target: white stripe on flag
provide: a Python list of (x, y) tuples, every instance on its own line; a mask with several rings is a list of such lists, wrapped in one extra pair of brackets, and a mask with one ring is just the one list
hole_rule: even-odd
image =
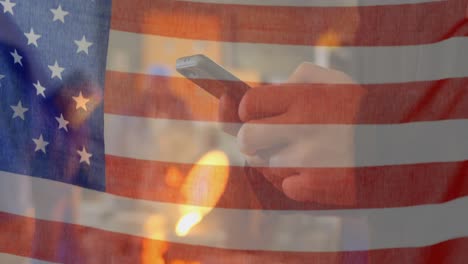
[[(254, 124), (249, 126), (250, 133), (259, 135), (257, 139), (265, 140), (270, 136), (275, 135), (277, 139), (282, 138), (297, 140), (299, 149), (269, 165), (273, 167), (352, 167), (441, 162), (460, 161), (468, 159), (468, 119), (385, 125), (268, 125)], [(105, 130), (106, 154), (123, 157), (147, 160), (182, 163), (195, 163), (200, 155), (209, 152), (213, 146), (207, 147), (203, 142), (208, 134), (224, 143), (218, 147), (229, 156), (233, 166), (243, 166), (244, 159), (236, 145), (236, 138), (221, 131), (217, 122), (210, 122), (144, 118), (105, 114)], [(181, 153), (175, 146), (185, 145), (187, 152)], [(199, 148), (198, 152), (189, 153), (190, 148)], [(170, 138), (177, 138), (172, 148)], [(294, 158), (293, 153), (298, 153), (302, 156)]]
[(43, 261), (44, 260), (33, 259), (21, 256), (12, 255), (10, 254), (0, 253), (0, 263), (9, 264), (55, 264), (55, 262)]
[(390, 5), (413, 4), (429, 2), (438, 2), (444, 0), (182, 0), (188, 2), (212, 3), (215, 4), (232, 4), (249, 5), (272, 6), (292, 6), (327, 7), (350, 6), (367, 6)]
[[(63, 222), (125, 234), (179, 243), (226, 248), (255, 250), (317, 252), (328, 252), (381, 249), (388, 248), (421, 247), (448, 240), (468, 236), (468, 197), (441, 204), (398, 208), (376, 209), (298, 211), (250, 210), (240, 210), (200, 207), (130, 199), (109, 194), (90, 190), (71, 185), (39, 178), (0, 172), (0, 183), (13, 186), (19, 178), (28, 177), (31, 187), (37, 193), (36, 218), (49, 221)], [(55, 213), (54, 207), (57, 203), (57, 198), (78, 193), (78, 203), (84, 205), (89, 197), (93, 197), (93, 205), (102, 200), (113, 206), (113, 212), (119, 212), (118, 205), (123, 205), (127, 208), (145, 208), (146, 215), (137, 214), (131, 215), (130, 221), (118, 222), (119, 213), (112, 219), (99, 220), (99, 214), (105, 209), (93, 210), (94, 218), (83, 214), (77, 219), (71, 218), (63, 219)], [(348, 221), (354, 222), (357, 220), (366, 223), (367, 230), (356, 230), (355, 239), (361, 241), (370, 240), (370, 244), (362, 245), (338, 246), (340, 238), (334, 228), (326, 229), (319, 223), (340, 224), (345, 227)], [(199, 213), (204, 214), (209, 212), (208, 216), (198, 225), (197, 230), (184, 237), (177, 236), (174, 230), (181, 217), (190, 213)], [(16, 208), (0, 203), (0, 212), (20, 215), (24, 215), (24, 208)], [(160, 220), (154, 224), (160, 228), (149, 233), (143, 228), (150, 218)], [(238, 232), (235, 238), (226, 245), (226, 230)], [(256, 222), (256, 232), (246, 232), (248, 226), (252, 221)], [(319, 243), (311, 243), (316, 236), (326, 240)], [(14, 204), (15, 198), (8, 200)], [(292, 239), (283, 239), (288, 236)]]
[[(435, 80), (449, 78), (468, 77), (468, 52), (463, 52), (468, 45), (468, 37), (455, 37), (442, 42), (432, 44), (409, 46), (372, 47), (342, 47), (338, 48), (290, 45), (243, 43), (221, 42), (198, 40), (196, 45), (206, 47), (207, 52), (220, 44), (223, 50), (237, 50), (239, 61), (251, 61), (251, 55), (248, 51), (265, 52), (266, 56), (257, 56), (255, 67), (247, 69), (256, 71), (259, 76), (273, 76), (280, 71), (285, 77), (292, 73), (296, 67), (305, 61), (314, 62), (314, 55), (327, 50), (333, 50), (338, 53), (347, 54), (354, 54), (349, 60), (349, 68), (344, 70), (356, 82), (362, 84), (377, 84)], [(155, 66), (163, 66), (167, 68), (167, 76), (180, 76), (175, 69), (175, 60), (168, 60), (169, 56), (161, 52), (149, 52), (141, 48), (143, 42), (145, 47), (158, 47), (162, 45), (176, 47), (191, 47), (195, 44), (194, 40), (140, 34), (111, 30), (109, 43), (107, 69), (115, 71), (148, 74)], [(258, 80), (245, 79), (242, 81), (256, 81)], [(193, 54), (180, 54), (181, 57)], [(261, 65), (269, 65), (268, 69)], [(276, 72), (270, 72), (272, 68)], [(294, 65), (289, 67), (283, 65)]]

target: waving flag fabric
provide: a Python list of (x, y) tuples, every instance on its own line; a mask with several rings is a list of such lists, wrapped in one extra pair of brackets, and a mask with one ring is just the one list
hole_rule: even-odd
[[(159, 0), (46, 0), (38, 1), (0, 0), (0, 263), (412, 263), (464, 263), (468, 256), (468, 80), (468, 7), (467, 0), (309, 0), (252, 0), (205, 0), (181, 1)], [(201, 52), (227, 67), (252, 86), (269, 86), (271, 98), (280, 93), (272, 84), (293, 82), (288, 76), (305, 61), (322, 66), (323, 75), (301, 77), (318, 96), (301, 98), (307, 102), (306, 119), (288, 119), (270, 124), (250, 122), (251, 131), (262, 131), (268, 135), (310, 136), (317, 141), (304, 141), (297, 146), (297, 156), (270, 160), (268, 164), (253, 164), (239, 148), (239, 139), (223, 131), (218, 114), (219, 101), (176, 72), (175, 63), (177, 58)], [(285, 195), (284, 186), (260, 174), (266, 167), (278, 175), (290, 170), (300, 170), (328, 186), (325, 191), (311, 188), (306, 201)], [(294, 104), (293, 98), (309, 92), (291, 84), (289, 95), (282, 97), (283, 105)], [(337, 78), (329, 80), (324, 77), (326, 68), (333, 68)], [(320, 154), (311, 158), (304, 154), (316, 147)], [(233, 80), (206, 80), (229, 84)], [(266, 107), (253, 104), (252, 109)]]

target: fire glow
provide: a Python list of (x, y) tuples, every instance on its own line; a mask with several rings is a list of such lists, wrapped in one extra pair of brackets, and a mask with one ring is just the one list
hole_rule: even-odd
[(182, 211), (182, 216), (179, 220), (176, 226), (175, 231), (178, 236), (186, 236), (194, 226), (201, 222), (204, 216), (210, 212), (219, 200), (226, 187), (229, 176), (229, 161), (225, 153), (218, 151), (210, 151), (203, 156), (190, 171), (182, 187), (182, 193), (185, 199), (185, 204), (193, 204), (198, 206), (191, 206), (185, 207)]

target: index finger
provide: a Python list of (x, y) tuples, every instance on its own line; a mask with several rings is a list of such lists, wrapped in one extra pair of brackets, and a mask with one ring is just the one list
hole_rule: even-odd
[(284, 119), (283, 115), (273, 117), (246, 123), (241, 127), (237, 136), (238, 145), (242, 153), (249, 155), (255, 154), (262, 150), (266, 150), (271, 149), (277, 146), (282, 146), (289, 143), (291, 136), (289, 126), (281, 125), (274, 125), (280, 122), (279, 120)]
[(246, 92), (239, 105), (239, 116), (242, 122), (247, 122), (253, 120), (261, 119), (278, 115), (285, 113), (291, 104), (294, 94), (290, 89), (286, 89), (284, 85), (268, 85), (264, 86), (253, 88)]
[(294, 72), (288, 79), (288, 83), (304, 83), (327, 84), (348, 84), (355, 83), (351, 77), (342, 72), (332, 69), (322, 67), (308, 62), (304, 62), (296, 68)]

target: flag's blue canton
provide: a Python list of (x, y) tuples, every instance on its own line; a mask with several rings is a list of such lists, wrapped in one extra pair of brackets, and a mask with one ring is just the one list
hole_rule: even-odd
[(5, 171), (60, 181), (98, 190), (105, 190), (105, 169), (103, 125), (103, 93), (107, 48), (110, 23), (111, 0), (0, 0), (0, 171)]

